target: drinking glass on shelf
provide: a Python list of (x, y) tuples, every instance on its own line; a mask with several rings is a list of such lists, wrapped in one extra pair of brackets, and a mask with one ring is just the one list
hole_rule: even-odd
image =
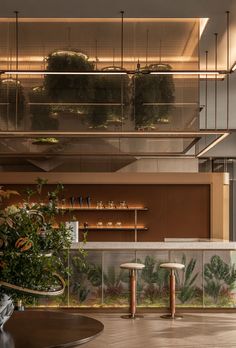
[(97, 227), (103, 227), (103, 223), (100, 219), (97, 223)]
[(121, 227), (122, 225), (123, 224), (119, 221), (116, 222), (116, 227)]
[(107, 227), (112, 227), (113, 225), (114, 224), (110, 221), (107, 222)]
[(104, 207), (103, 202), (101, 201), (97, 201), (96, 206), (97, 209), (103, 209)]
[(123, 209), (127, 209), (128, 207), (127, 203), (125, 202), (127, 201), (120, 201), (119, 203), (119, 207)]
[(109, 199), (107, 208), (112, 209), (116, 208), (115, 207), (114, 201), (110, 200)]

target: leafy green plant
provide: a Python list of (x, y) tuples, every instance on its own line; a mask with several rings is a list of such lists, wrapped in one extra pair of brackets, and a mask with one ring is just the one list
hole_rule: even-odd
[(195, 268), (197, 259), (192, 258), (187, 264), (186, 257), (185, 253), (182, 257), (181, 263), (185, 265), (185, 268), (181, 271), (183, 276), (181, 281), (181, 278), (179, 272), (175, 272), (176, 276), (176, 281), (178, 290), (178, 294), (177, 297), (180, 301), (182, 303), (188, 302), (189, 301), (195, 297), (198, 293), (198, 289), (194, 284), (198, 276), (198, 272), (193, 275)]
[(105, 296), (114, 298), (122, 296), (124, 289), (122, 282), (127, 282), (127, 274), (125, 274), (124, 270), (119, 270), (117, 273), (114, 266), (109, 266), (107, 273), (104, 273), (104, 280), (105, 290), (104, 292)]
[[(94, 103), (103, 103), (107, 105), (98, 105), (94, 106), (88, 116), (88, 120), (89, 124), (92, 128), (98, 128), (102, 127), (107, 128), (111, 124), (116, 125), (120, 125), (124, 119), (127, 112), (127, 107), (129, 88), (129, 78), (126, 74), (125, 76), (121, 75), (113, 76), (104, 74), (93, 77)], [(107, 71), (117, 71), (122, 70), (119, 68), (109, 67), (102, 70)], [(122, 116), (121, 105), (108, 105), (114, 103), (120, 104), (123, 102), (123, 114)]]
[(58, 115), (55, 111), (54, 113), (52, 106), (48, 104), (50, 102), (50, 98), (46, 91), (44, 86), (39, 86), (32, 88), (29, 94), (30, 105), (31, 121), (31, 128), (34, 130), (54, 130), (58, 129), (59, 124)]
[(215, 303), (218, 303), (220, 296), (223, 295), (228, 294), (228, 298), (230, 296), (230, 292), (234, 289), (235, 285), (236, 277), (236, 270), (234, 265), (228, 264), (223, 261), (218, 255), (211, 256), (210, 263), (205, 264), (204, 269), (204, 276), (205, 284), (204, 288), (206, 294), (213, 298)]
[[(34, 290), (43, 290), (47, 291), (58, 287), (58, 283), (55, 279), (54, 274), (59, 273), (66, 277), (70, 272), (65, 262), (66, 257), (65, 252), (71, 245), (71, 232), (64, 223), (58, 223), (57, 229), (54, 226), (56, 217), (60, 214), (56, 206), (58, 195), (61, 189), (61, 185), (59, 185), (49, 195), (54, 198), (43, 204), (39, 203), (30, 203), (30, 198), (35, 194), (40, 195), (44, 181), (39, 179), (34, 192), (33, 188), (28, 190), (29, 195), (25, 201), (12, 205), (6, 207), (0, 210), (0, 234), (1, 238), (0, 261), (0, 280), (19, 287), (28, 288)], [(0, 293), (7, 293), (14, 299), (23, 299), (29, 302), (33, 302), (33, 296), (24, 294), (16, 290), (1, 286)]]
[(5, 122), (8, 123), (8, 126), (12, 125), (15, 126), (16, 120), (17, 117), (17, 121), (18, 125), (22, 122), (24, 115), (25, 107), (25, 103), (24, 90), (19, 80), (11, 79), (13, 78), (9, 78), (1, 81), (0, 86), (0, 98), (1, 102), (7, 103), (7, 106), (4, 118)]
[(70, 287), (71, 293), (76, 296), (80, 303), (83, 303), (87, 298), (90, 292), (90, 290), (88, 284), (88, 276), (90, 268), (90, 266), (87, 260), (87, 255), (85, 252), (84, 254), (78, 255), (77, 254), (72, 257), (72, 270), (73, 276)]
[(143, 287), (143, 297), (145, 301), (146, 299), (152, 303), (156, 301), (160, 298), (166, 296), (168, 287), (168, 271), (159, 267), (161, 263), (159, 260), (158, 262), (152, 257), (148, 255), (147, 254), (144, 261), (145, 267), (142, 271), (141, 276), (141, 280), (144, 282)]
[[(174, 101), (174, 93), (175, 89), (172, 75), (152, 75), (143, 73), (137, 74), (133, 77), (134, 81), (134, 86), (135, 122), (135, 126), (137, 129), (154, 128), (156, 123), (170, 123), (170, 112), (173, 108), (172, 104)], [(155, 64), (140, 70), (159, 70), (161, 71), (166, 70), (170, 70), (172, 66), (165, 64)], [(156, 103), (160, 105), (144, 105), (148, 103)]]

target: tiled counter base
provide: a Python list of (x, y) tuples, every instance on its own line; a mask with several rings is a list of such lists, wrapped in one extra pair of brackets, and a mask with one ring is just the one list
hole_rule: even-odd
[(169, 289), (168, 271), (159, 267), (162, 262), (179, 262), (185, 264), (185, 269), (176, 272), (177, 291), (176, 293), (177, 307), (216, 308), (231, 308), (236, 306), (236, 243), (218, 242), (198, 242), (180, 243), (86, 243), (85, 248), (87, 255), (84, 259), (78, 257), (78, 245), (74, 245), (72, 250), (68, 251), (66, 263), (73, 269), (73, 275), (69, 277), (67, 291), (63, 296), (53, 301), (45, 299), (39, 301), (38, 305), (48, 306), (79, 307), (128, 307), (129, 285), (128, 273), (120, 269), (120, 264), (127, 262), (139, 262), (145, 264), (145, 268), (138, 272), (137, 295), (139, 307), (167, 307), (169, 299)]

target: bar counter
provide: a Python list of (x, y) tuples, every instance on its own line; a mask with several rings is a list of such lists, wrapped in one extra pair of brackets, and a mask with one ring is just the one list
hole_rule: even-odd
[[(40, 305), (49, 306), (108, 308), (128, 307), (129, 299), (129, 281), (128, 272), (120, 268), (121, 263), (132, 262), (144, 263), (145, 267), (142, 271), (138, 271), (137, 294), (138, 306), (155, 308), (168, 306), (168, 272), (160, 268), (161, 263), (170, 262), (184, 263), (185, 269), (176, 271), (176, 294), (177, 306), (183, 307), (212, 308), (231, 308), (236, 307), (236, 242), (212, 241), (188, 241), (148, 242), (92, 242), (74, 244), (67, 254), (66, 264), (73, 270), (72, 274), (68, 279), (68, 290), (65, 296), (55, 302), (40, 301)], [(79, 247), (84, 249), (85, 253), (80, 254)]]
[(83, 248), (86, 250), (118, 250), (122, 251), (129, 250), (236, 250), (236, 242), (220, 241), (178, 241), (174, 242), (88, 242), (84, 244), (82, 243), (75, 243), (72, 245), (72, 249), (76, 249)]

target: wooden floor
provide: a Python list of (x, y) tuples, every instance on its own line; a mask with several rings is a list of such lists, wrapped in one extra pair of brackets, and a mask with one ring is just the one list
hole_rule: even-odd
[(236, 348), (236, 313), (203, 313), (192, 313), (185, 314), (181, 321), (170, 321), (161, 319), (159, 314), (146, 314), (144, 318), (133, 321), (129, 320), (121, 319), (119, 313), (111, 314), (92, 314), (87, 315), (99, 320), (105, 325), (105, 329), (102, 334), (92, 341), (83, 346), (87, 348), (105, 348), (109, 347), (116, 348), (171, 348), (232, 348)]

